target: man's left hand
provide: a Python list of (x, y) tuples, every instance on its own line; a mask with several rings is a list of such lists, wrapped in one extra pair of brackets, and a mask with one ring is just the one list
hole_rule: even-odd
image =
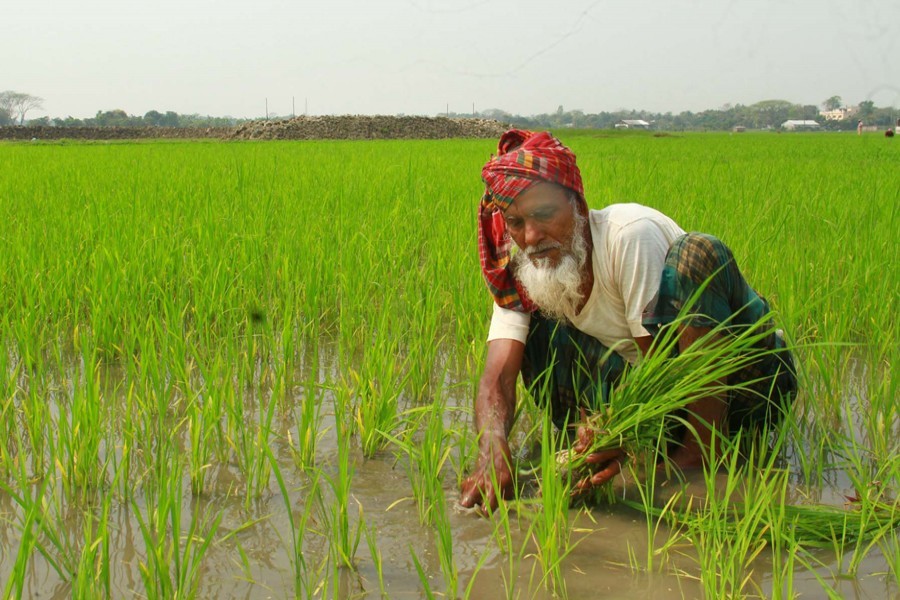
[(588, 453), (593, 441), (593, 432), (582, 424), (577, 430), (577, 440), (573, 446), (573, 450), (578, 454), (586, 454), (585, 461), (590, 467), (592, 474), (582, 479), (575, 484), (574, 491), (580, 493), (603, 485), (611, 480), (621, 472), (621, 465), (626, 457), (624, 450), (617, 448)]

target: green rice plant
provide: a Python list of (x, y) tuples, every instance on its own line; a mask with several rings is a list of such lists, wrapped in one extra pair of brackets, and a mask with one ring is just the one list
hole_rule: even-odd
[[(666, 557), (680, 541), (683, 532), (677, 527), (672, 527), (667, 537), (660, 529), (664, 525), (672, 525), (672, 521), (665, 518), (671, 507), (681, 500), (681, 494), (677, 493), (671, 495), (662, 509), (656, 512), (654, 503), (657, 497), (657, 475), (655, 471), (655, 457), (663, 451), (661, 447), (656, 454), (647, 454), (638, 459), (643, 461), (643, 465), (631, 464), (627, 468), (632, 479), (637, 482), (636, 488), (640, 499), (641, 509), (644, 513), (647, 539), (646, 553), (641, 561), (629, 547), (629, 562), (633, 571), (652, 572), (655, 568), (661, 572), (666, 563), (662, 561), (656, 565), (657, 557)], [(660, 432), (659, 441), (665, 441), (664, 432)], [(662, 538), (661, 547), (656, 543)]]
[(428, 575), (423, 568), (416, 553), (415, 552), (411, 544), (408, 545), (409, 552), (418, 576), (418, 579), (422, 589), (421, 590), (427, 600), (434, 600), (436, 596), (432, 590)]
[(101, 456), (104, 417), (102, 413), (104, 402), (100, 394), (98, 368), (93, 351), (85, 343), (83, 347), (82, 364), (72, 383), (72, 394), (68, 401), (60, 406), (60, 415), (56, 423), (57, 443), (54, 453), (59, 463), (64, 492), (68, 498), (73, 500), (82, 499), (98, 491), (105, 481), (106, 465)]
[(409, 376), (405, 362), (398, 362), (399, 338), (391, 339), (389, 315), (392, 308), (388, 307), (381, 318), (377, 328), (377, 333), (371, 345), (364, 350), (360, 371), (350, 370), (348, 385), (354, 394), (353, 412), (364, 457), (371, 458), (389, 443), (389, 439), (383, 433), (392, 433), (398, 425), (399, 401), (401, 393)]
[[(733, 502), (748, 471), (740, 466), (738, 451), (733, 450), (720, 456), (711, 456), (710, 468), (704, 470), (706, 493), (696, 518), (687, 521), (686, 534), (697, 550), (700, 569), (700, 579), (707, 598), (730, 598), (743, 596), (751, 583), (753, 574), (752, 563), (766, 547), (766, 541), (759, 533), (770, 526), (765, 520), (767, 504), (771, 501), (767, 489), (761, 492), (755, 491), (752, 498), (747, 498), (737, 509)], [(720, 466), (726, 474), (724, 486), (716, 479)], [(744, 487), (745, 491), (753, 489), (750, 485)], [(692, 501), (688, 501), (688, 511), (691, 507)]]
[(321, 475), (318, 471), (313, 471), (305, 488), (306, 496), (303, 510), (299, 512), (299, 517), (295, 517), (295, 512), (291, 503), (291, 497), (277, 460), (271, 449), (267, 449), (267, 454), (273, 474), (281, 494), (288, 516), (288, 521), (290, 528), (289, 543), (290, 549), (289, 560), (293, 573), (293, 594), (295, 598), (314, 598), (319, 590), (318, 578), (322, 570), (307, 560), (304, 550), (304, 540), (309, 533), (310, 525), (314, 509), (321, 501), (320, 479)]
[(298, 434), (298, 439), (296, 443), (290, 440), (295, 463), (301, 468), (305, 469), (313, 467), (316, 462), (316, 454), (319, 441), (325, 432), (321, 427), (321, 407), (322, 403), (320, 390), (316, 382), (310, 379), (304, 386), (304, 393), (299, 410), (297, 411), (296, 426)]
[(318, 514), (329, 542), (330, 561), (335, 570), (345, 567), (352, 570), (354, 566), (354, 559), (361, 537), (363, 526), (361, 518), (357, 523), (354, 531), (350, 514), (351, 502), (351, 488), (354, 472), (354, 466), (350, 457), (350, 438), (347, 432), (348, 422), (346, 413), (349, 409), (350, 400), (348, 394), (339, 392), (334, 400), (335, 428), (337, 440), (337, 453), (334, 473), (323, 475), (331, 493), (331, 498), (326, 498), (324, 493), (318, 496), (319, 509)]
[(442, 291), (436, 286), (422, 284), (422, 293), (416, 297), (409, 320), (410, 333), (415, 332), (407, 339), (408, 351), (407, 358), (408, 364), (407, 387), (413, 400), (425, 399), (432, 395), (432, 388), (438, 353), (443, 337), (439, 331)]
[(541, 583), (556, 596), (567, 598), (566, 584), (562, 569), (562, 562), (572, 549), (570, 538), (571, 534), (569, 508), (570, 493), (572, 482), (570, 475), (559, 476), (558, 469), (557, 455), (560, 443), (554, 434), (549, 409), (544, 409), (543, 414), (541, 441), (541, 458), (540, 503), (529, 528), (529, 534), (533, 541), (534, 556), (542, 569)]
[(47, 446), (52, 437), (47, 434), (52, 426), (52, 417), (45, 398), (47, 393), (47, 382), (45, 377), (38, 372), (33, 372), (28, 375), (27, 397), (20, 404), (21, 416), (27, 436), (27, 447), (23, 446), (21, 456), (24, 460), (26, 447), (30, 458), (32, 472), (35, 478), (43, 477), (49, 468), (49, 460), (48, 453), (52, 451)]
[(450, 598), (457, 598), (459, 574), (454, 554), (453, 536), (445, 497), (441, 494), (436, 496), (434, 509), (432, 513), (432, 524), (436, 537), (437, 552), (445, 584), (445, 595)]
[(209, 438), (211, 429), (209, 415), (210, 411), (206, 407), (211, 403), (202, 401), (199, 393), (189, 401), (187, 409), (187, 428), (190, 441), (190, 459), (189, 464), (192, 495), (198, 496), (203, 494), (207, 475), (210, 464)]
[(147, 595), (154, 598), (196, 597), (200, 580), (202, 561), (214, 539), (223, 516), (194, 511), (185, 524), (183, 512), (183, 466), (172, 453), (160, 460), (168, 467), (159, 474), (155, 486), (149, 487), (145, 515), (134, 500), (132, 505), (145, 550), (145, 555), (139, 566), (142, 581)]
[(16, 419), (15, 394), (0, 396), (0, 481), (4, 480), (14, 471), (14, 464), (19, 454), (19, 438), (17, 434)]
[(378, 547), (377, 534), (375, 527), (368, 523), (364, 528), (365, 537), (370, 557), (372, 560), (378, 583), (380, 596), (384, 599), (388, 597), (385, 581), (384, 572), (384, 565), (382, 553)]
[(99, 519), (87, 512), (83, 515), (83, 543), (72, 583), (72, 597), (77, 598), (111, 598), (110, 576), (111, 570), (110, 560), (109, 519), (110, 499), (108, 495), (103, 502)]
[[(504, 594), (507, 599), (511, 600), (517, 596), (517, 590), (516, 585), (518, 572), (523, 558), (527, 553), (526, 545), (528, 541), (527, 535), (518, 548), (514, 542), (511, 524), (513, 520), (509, 512), (517, 509), (523, 504), (519, 497), (519, 489), (515, 488), (515, 496), (512, 502), (503, 502), (492, 515), (494, 526), (492, 530), (492, 538), (505, 557), (505, 564), (501, 572)], [(469, 589), (474, 579), (474, 575), (469, 584)], [(492, 478), (496, 481), (496, 477)]]
[(405, 414), (407, 425), (405, 433), (402, 439), (389, 434), (385, 434), (407, 459), (407, 468), (420, 524), (425, 525), (434, 524), (434, 508), (442, 505), (444, 496), (443, 485), (443, 469), (449, 458), (453, 448), (447, 443), (448, 435), (444, 427), (444, 400), (438, 395), (430, 406), (415, 407), (407, 410)]
[(64, 581), (72, 581), (76, 573), (77, 564), (75, 560), (77, 551), (74, 547), (66, 529), (61, 496), (52, 489), (50, 478), (45, 478), (34, 485), (30, 481), (23, 462), (15, 475), (14, 488), (0, 482), (0, 491), (4, 492), (18, 509), (16, 516), (19, 535), (19, 545), (11, 570), (11, 576), (4, 589), (4, 597), (9, 597), (14, 590), (18, 599), (25, 589), (22, 585), (29, 560), (35, 551), (39, 553), (55, 573)]

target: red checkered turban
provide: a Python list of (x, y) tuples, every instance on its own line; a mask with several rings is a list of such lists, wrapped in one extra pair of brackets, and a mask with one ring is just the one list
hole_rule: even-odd
[(523, 312), (531, 312), (536, 308), (509, 269), (512, 241), (507, 230), (503, 212), (520, 194), (539, 181), (555, 183), (571, 189), (583, 199), (583, 185), (573, 152), (547, 131), (538, 133), (514, 129), (506, 132), (499, 141), (498, 152), (482, 169), (482, 178), (486, 186), (479, 209), (478, 232), (479, 255), (483, 274), (489, 290), (499, 306)]

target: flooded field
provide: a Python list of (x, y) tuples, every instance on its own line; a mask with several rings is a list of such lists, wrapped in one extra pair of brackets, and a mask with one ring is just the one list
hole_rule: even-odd
[(4, 597), (431, 598), (647, 598), (790, 597), (895, 598), (900, 594), (900, 441), (896, 379), (898, 292), (896, 277), (900, 146), (869, 137), (692, 135), (671, 139), (629, 134), (603, 138), (575, 131), (566, 140), (578, 154), (591, 206), (633, 200), (662, 209), (687, 229), (714, 232), (731, 245), (748, 280), (769, 298), (800, 362), (801, 392), (781, 431), (764, 440), (775, 451), (742, 460), (726, 454), (717, 473), (623, 478), (588, 503), (567, 501), (567, 481), (540, 465), (552, 448), (541, 428), (545, 416), (522, 387), (513, 448), (520, 474), (517, 497), (488, 517), (457, 506), (458, 487), (478, 453), (470, 410), (482, 363), (491, 301), (481, 279), (474, 242), (480, 166), (494, 148), (491, 141), (199, 143), (0, 145), (0, 353), (0, 588)]

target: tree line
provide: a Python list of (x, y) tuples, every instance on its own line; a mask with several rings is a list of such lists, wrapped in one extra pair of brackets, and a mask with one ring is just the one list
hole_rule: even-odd
[[(778, 129), (784, 121), (791, 119), (815, 120), (827, 129), (840, 130), (854, 130), (861, 119), (868, 126), (891, 127), (900, 115), (900, 110), (890, 107), (877, 107), (872, 100), (861, 101), (853, 110), (851, 118), (827, 121), (816, 105), (804, 105), (774, 98), (749, 105), (735, 104), (698, 112), (662, 113), (640, 110), (624, 110), (608, 112), (586, 113), (581, 110), (566, 110), (560, 105), (555, 112), (526, 116), (507, 112), (501, 109), (491, 109), (472, 114), (444, 112), (439, 116), (490, 118), (527, 128), (550, 128), (611, 129), (622, 120), (639, 119), (650, 122), (652, 129), (674, 131), (697, 131), (730, 130), (736, 127), (752, 129)], [(64, 118), (46, 116), (27, 120), (28, 125), (64, 127), (188, 127), (192, 128), (221, 127), (232, 127), (248, 120), (228, 116), (222, 117), (151, 110), (142, 115), (131, 115), (120, 109), (98, 111), (94, 117), (81, 119), (69, 116)], [(9, 90), (0, 93), (0, 125), (25, 125), (28, 112), (43, 109), (43, 98)], [(835, 110), (843, 104), (840, 96), (832, 96), (821, 104), (827, 110)]]
[[(777, 129), (787, 120), (814, 120), (827, 129), (840, 130), (854, 130), (859, 119), (867, 125), (886, 127), (893, 125), (900, 116), (900, 110), (892, 107), (878, 107), (870, 100), (861, 102), (855, 107), (851, 117), (842, 121), (828, 121), (820, 112), (818, 106), (797, 104), (784, 100), (764, 100), (750, 105), (727, 104), (719, 108), (696, 112), (688, 111), (677, 113), (667, 112), (663, 113), (641, 110), (624, 110), (607, 112), (589, 113), (579, 110), (566, 110), (560, 105), (555, 112), (526, 116), (507, 112), (501, 109), (490, 109), (478, 112), (474, 116), (500, 120), (524, 128), (549, 128), (610, 129), (623, 120), (642, 120), (650, 122), (652, 129), (670, 131), (719, 131), (742, 127), (749, 129)], [(840, 97), (834, 96), (823, 104), (823, 108), (833, 110), (841, 106)], [(455, 117), (472, 117), (471, 113), (445, 113), (440, 114)]]

